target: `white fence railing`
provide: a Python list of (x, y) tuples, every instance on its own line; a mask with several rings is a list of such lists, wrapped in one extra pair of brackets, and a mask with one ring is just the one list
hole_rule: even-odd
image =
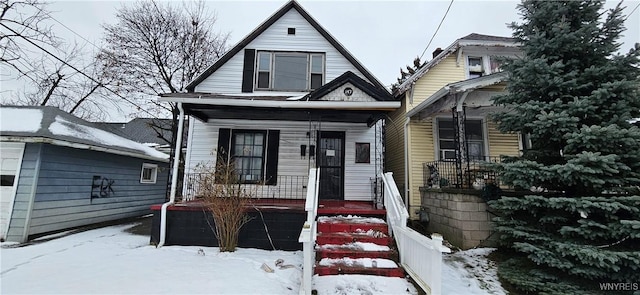
[(441, 277), (442, 265), (442, 252), (449, 253), (450, 249), (442, 245), (443, 240), (441, 235), (434, 233), (430, 239), (405, 225), (409, 216), (396, 185), (391, 172), (387, 172), (382, 175), (384, 186), (384, 202), (387, 212), (387, 222), (389, 227), (389, 231), (395, 239), (400, 257), (401, 264), (406, 271), (427, 294), (432, 295), (440, 295), (442, 288), (442, 281)]
[(309, 172), (305, 208), (307, 215), (307, 219), (303, 226), (301, 233), (299, 237), (299, 242), (303, 244), (303, 274), (299, 293), (302, 294), (310, 295), (312, 290), (312, 280), (315, 262), (315, 246), (317, 234), (317, 222), (316, 222), (318, 203), (319, 175), (319, 169), (315, 168), (311, 168)]

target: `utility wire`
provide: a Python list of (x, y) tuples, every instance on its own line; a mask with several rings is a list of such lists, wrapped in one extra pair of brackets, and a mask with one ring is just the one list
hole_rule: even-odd
[(639, 8), (637, 7), (640, 7), (640, 3), (637, 5), (636, 5), (634, 9), (627, 15), (623, 21), (626, 21), (633, 13), (633, 12), (637, 11), (635, 10)]
[(427, 45), (420, 56), (420, 58), (421, 60), (427, 50), (431, 44), (436, 35), (444, 21), (454, 1), (455, 0), (451, 0), (448, 7), (439, 24), (437, 28), (433, 34)]
[(90, 41), (84, 37), (67, 26), (58, 20), (51, 16), (50, 17), (51, 19), (59, 24), (68, 30), (82, 39), (89, 44), (90, 44), (99, 50), (101, 50), (101, 48)]
[(92, 77), (65, 61), (60, 58), (34, 42), (23, 36), (19, 33), (4, 24), (0, 23), (0, 25), (7, 29), (38, 48), (53, 57), (57, 60), (68, 66), (77, 72), (86, 77), (95, 83), (96, 83), (110, 92), (114, 94), (125, 101), (135, 106), (146, 113), (150, 115), (154, 118), (157, 118), (157, 116), (149, 111), (143, 108), (139, 105), (126, 98), (120, 94), (104, 85)]

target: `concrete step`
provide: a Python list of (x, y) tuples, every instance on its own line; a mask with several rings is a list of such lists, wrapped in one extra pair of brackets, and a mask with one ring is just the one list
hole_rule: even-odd
[(357, 258), (359, 259), (343, 258), (336, 259), (328, 258), (324, 258), (316, 263), (315, 273), (319, 275), (359, 274), (368, 275), (374, 275), (390, 277), (405, 277), (405, 273), (403, 269), (399, 267), (394, 261), (388, 259), (374, 258)]
[(318, 232), (355, 232), (359, 230), (367, 231), (372, 230), (378, 231), (387, 234), (388, 232), (388, 227), (383, 219), (372, 217), (350, 216), (352, 215), (344, 216), (341, 215), (337, 216), (322, 216), (318, 218)]

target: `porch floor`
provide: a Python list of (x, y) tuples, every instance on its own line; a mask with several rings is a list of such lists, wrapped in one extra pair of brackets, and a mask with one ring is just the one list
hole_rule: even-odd
[[(383, 216), (387, 213), (383, 208), (376, 208), (376, 205), (370, 201), (355, 201), (333, 200), (319, 200), (318, 215), (352, 215), (375, 216)], [(297, 211), (304, 212), (305, 200), (301, 199), (252, 199), (250, 207), (255, 207), (264, 211)], [(169, 207), (168, 210), (202, 211), (202, 207), (203, 203), (199, 200), (177, 203)], [(151, 206), (151, 210), (160, 210), (161, 204)]]

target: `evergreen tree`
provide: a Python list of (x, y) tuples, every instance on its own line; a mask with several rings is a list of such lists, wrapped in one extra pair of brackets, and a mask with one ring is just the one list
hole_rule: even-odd
[(496, 221), (503, 245), (515, 252), (514, 257), (502, 266), (501, 276), (522, 290), (548, 294), (557, 294), (599, 290), (599, 282), (640, 283), (640, 189), (640, 128), (631, 124), (631, 119), (640, 117), (640, 95), (638, 87), (640, 75), (640, 48), (638, 44), (626, 54), (616, 54), (621, 44), (617, 41), (624, 30), (621, 5), (603, 14), (603, 1), (546, 1), (524, 0), (518, 7), (523, 19), (522, 24), (511, 23), (515, 38), (522, 44), (523, 57), (505, 61), (504, 69), (509, 75), (507, 94), (495, 98), (494, 103), (505, 107), (509, 111), (493, 115), (502, 132), (527, 134), (532, 146), (519, 157), (509, 159), (499, 166), (502, 181), (516, 188), (528, 189), (534, 186), (547, 192), (542, 196), (504, 197), (490, 204), (502, 214)]

